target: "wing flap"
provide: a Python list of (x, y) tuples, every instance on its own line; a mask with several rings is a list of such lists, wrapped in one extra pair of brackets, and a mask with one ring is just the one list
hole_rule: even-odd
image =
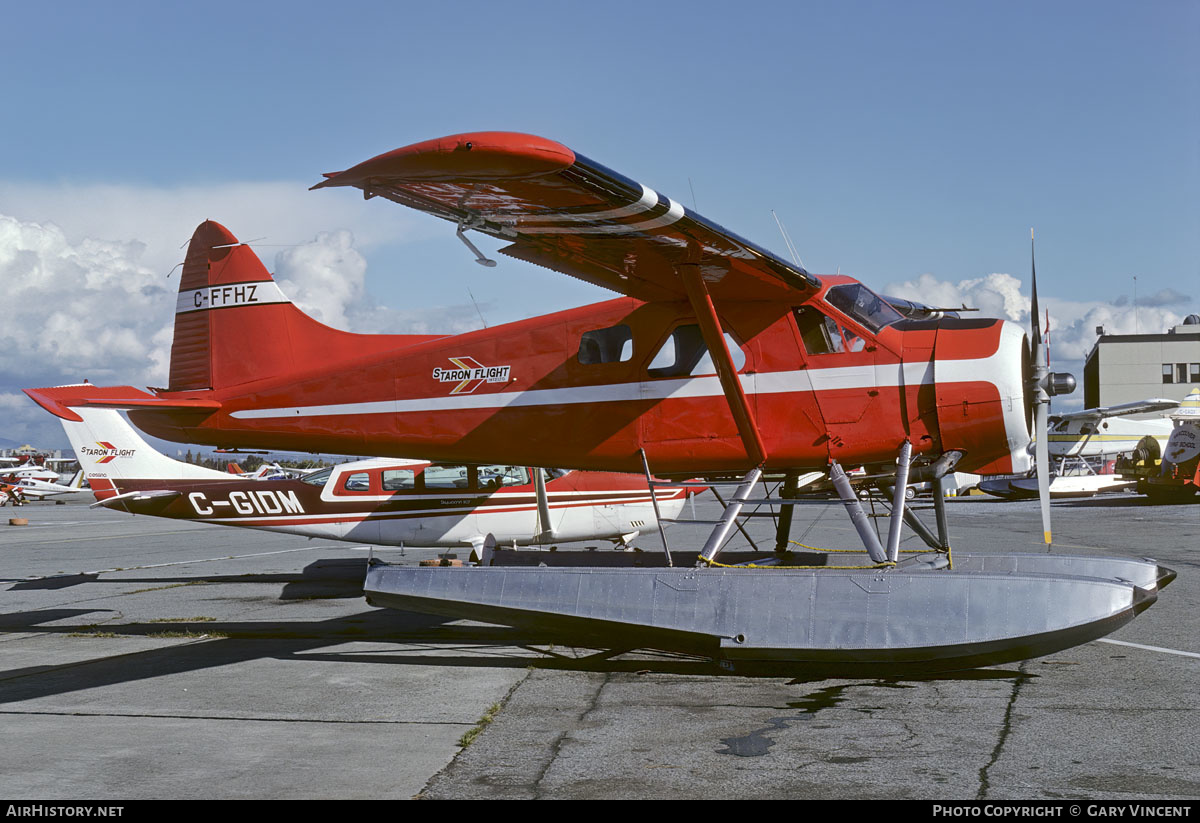
[(759, 300), (792, 299), (821, 287), (819, 279), (664, 196), (553, 141), (529, 135), (499, 132), (485, 132), (450, 136), (394, 150), (332, 175), (312, 188), (351, 186), (362, 189), (367, 197), (379, 196), (510, 242), (504, 253), (642, 300), (683, 300), (688, 297), (675, 267), (684, 264), (697, 264), (713, 299)]

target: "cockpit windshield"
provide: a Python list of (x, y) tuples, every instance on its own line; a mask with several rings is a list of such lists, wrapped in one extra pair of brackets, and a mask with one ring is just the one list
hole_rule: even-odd
[(305, 483), (316, 486), (324, 486), (332, 473), (333, 469), (329, 468), (324, 470), (308, 474), (300, 480)]
[(825, 300), (831, 305), (857, 321), (873, 332), (877, 331), (902, 319), (902, 315), (884, 300), (861, 284), (853, 283), (831, 287), (825, 295)]

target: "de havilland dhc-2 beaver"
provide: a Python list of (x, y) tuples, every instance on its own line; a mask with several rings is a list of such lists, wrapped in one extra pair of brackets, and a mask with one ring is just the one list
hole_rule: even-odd
[(671, 519), (679, 515), (692, 488), (676, 487), (657, 488), (653, 503), (643, 477), (625, 474), (537, 469), (518, 466), (434, 465), (426, 461), (381, 458), (347, 463), (292, 479), (262, 480), (253, 475), (234, 475), (171, 459), (155, 450), (113, 409), (80, 407), (71, 410), (81, 419), (61, 421), (99, 505), (129, 513), (381, 545), (470, 549), (479, 558), (489, 534), (499, 544), (539, 545), (588, 540), (608, 540), (624, 545), (658, 526), (656, 511)]
[[(678, 565), (668, 545), (657, 567), (488, 565), (447, 569), (380, 564), (370, 567), (364, 587), (371, 604), (563, 633), (605, 648), (648, 647), (702, 653), (730, 666), (773, 664), (866, 671), (959, 669), (1043, 655), (1109, 634), (1150, 605), (1174, 573), (1149, 560), (951, 551), (940, 494), (935, 493), (936, 534), (904, 506), (907, 483), (939, 480), (950, 470), (992, 473), (1020, 471), (1035, 427), (1039, 473), (1047, 476), (1046, 423), (1050, 395), (1073, 390), (1074, 378), (1050, 373), (1041, 363), (1035, 275), (1031, 336), (1009, 320), (962, 318), (907, 304), (905, 314), (848, 275), (812, 275), (656, 192), (549, 139), (516, 133), (482, 132), (435, 139), (387, 152), (327, 178), (313, 188), (350, 187), (448, 220), (482, 264), (493, 266), (464, 235), (470, 229), (507, 242), (500, 252), (617, 292), (618, 299), (453, 336), (352, 334), (323, 326), (292, 306), (252, 250), (217, 222), (202, 223), (187, 249), (177, 306), (169, 385), (160, 389), (78, 386), (26, 390), (35, 401), (63, 419), (78, 420), (77, 408), (123, 408), (140, 429), (167, 440), (218, 446), (401, 456), (443, 462), (550, 465), (681, 478), (739, 479), (707, 541)], [(787, 551), (795, 476), (828, 469), (863, 543), (862, 559), (848, 564), (827, 553)], [(753, 490), (768, 477), (782, 481), (776, 552), (717, 560), (745, 505), (763, 505)], [(889, 488), (893, 503), (885, 543), (870, 524), (843, 467), (866, 466), (865, 480)], [(908, 524), (929, 550), (900, 553), (901, 524)], [(1043, 495), (1043, 530), (1049, 543), (1048, 499)]]

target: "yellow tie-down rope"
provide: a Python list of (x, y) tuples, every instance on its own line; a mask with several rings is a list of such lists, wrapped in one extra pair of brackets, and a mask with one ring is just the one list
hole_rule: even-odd
[[(804, 570), (866, 570), (891, 568), (896, 566), (895, 561), (884, 561), (879, 563), (867, 565), (853, 565), (795, 566), (747, 564), (723, 564), (713, 560), (705, 560), (702, 556), (700, 560), (711, 567), (734, 569), (742, 568), (755, 569)], [(823, 549), (806, 545), (790, 539), (789, 543), (812, 551), (830, 554), (839, 553), (848, 553), (863, 554), (866, 550), (838, 549)], [(910, 554), (922, 554), (929, 553), (931, 549), (904, 549), (899, 553)], [(946, 549), (948, 561), (952, 569), (952, 559), (950, 549)]]

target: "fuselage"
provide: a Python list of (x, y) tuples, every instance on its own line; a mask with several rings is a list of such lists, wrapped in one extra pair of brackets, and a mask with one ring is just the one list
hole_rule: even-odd
[(1165, 447), (1172, 428), (1171, 420), (1163, 418), (1138, 420), (1116, 416), (1097, 421), (1081, 420), (1063, 420), (1052, 426), (1048, 434), (1048, 453), (1055, 457), (1116, 455), (1133, 451), (1143, 437), (1150, 436), (1159, 441), (1160, 448)]
[[(360, 342), (326, 346), (325, 355), (302, 369), (202, 391), (158, 392), (161, 400), (202, 398), (219, 402), (218, 410), (134, 409), (129, 416), (142, 430), (166, 439), (219, 446), (378, 454), (440, 460), (556, 465), (611, 471), (640, 470), (640, 448), (656, 474), (687, 475), (746, 470), (747, 453), (689, 304), (623, 298), (461, 335), (396, 345), (364, 335), (346, 335)], [(824, 469), (833, 459), (853, 466), (889, 460), (905, 438), (911, 441), (916, 455), (934, 455), (954, 449), (964, 453), (961, 470), (991, 472), (1012, 471), (1029, 441), (1023, 369), (1026, 342), (1023, 331), (1010, 321), (945, 318), (923, 321), (903, 319), (849, 276), (824, 276), (820, 292), (794, 303), (722, 301), (720, 315), (737, 373), (767, 450), (766, 469)], [(221, 308), (230, 324), (251, 324), (259, 307)]]

